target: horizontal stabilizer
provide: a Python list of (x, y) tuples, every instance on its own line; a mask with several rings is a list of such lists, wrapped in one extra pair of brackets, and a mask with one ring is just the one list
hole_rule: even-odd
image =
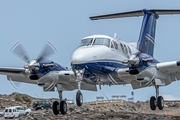
[[(97, 20), (104, 19), (119, 18), (130, 17), (134, 17), (143, 16), (144, 14), (143, 10), (136, 10), (138, 11), (123, 12), (121, 13), (109, 14), (97, 16), (93, 16), (89, 18), (92, 20)], [(151, 9), (150, 11), (154, 12), (154, 13), (159, 15), (174, 14), (180, 14), (180, 9), (176, 10), (177, 9), (168, 9), (170, 10), (166, 9)]]

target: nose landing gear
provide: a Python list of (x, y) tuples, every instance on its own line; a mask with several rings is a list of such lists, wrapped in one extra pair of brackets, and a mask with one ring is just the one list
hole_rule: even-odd
[(83, 102), (83, 96), (81, 92), (81, 82), (83, 79), (84, 69), (80, 70), (75, 70), (76, 76), (76, 80), (78, 84), (78, 90), (76, 94), (76, 102), (78, 106), (82, 106)]

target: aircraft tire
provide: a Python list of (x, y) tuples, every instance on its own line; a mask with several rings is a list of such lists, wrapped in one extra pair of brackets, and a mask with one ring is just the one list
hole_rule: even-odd
[(76, 94), (76, 102), (78, 106), (82, 106), (83, 102), (83, 98), (82, 94), (80, 90), (78, 90)]
[(156, 110), (156, 104), (155, 103), (156, 99), (153, 95), (150, 99), (150, 106), (151, 110)]
[(159, 110), (163, 110), (164, 106), (164, 100), (162, 96), (158, 96), (157, 105), (159, 109)]
[(57, 114), (58, 116), (59, 112), (57, 108), (59, 104), (59, 102), (58, 101), (54, 101), (53, 104), (52, 109), (53, 107), (53, 112), (56, 116)]
[(67, 113), (67, 103), (65, 101), (61, 101), (60, 106), (61, 115), (62, 113), (63, 115)]

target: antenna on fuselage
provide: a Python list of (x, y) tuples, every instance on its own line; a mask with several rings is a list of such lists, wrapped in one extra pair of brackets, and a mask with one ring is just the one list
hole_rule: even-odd
[(117, 34), (115, 32), (114, 34), (114, 38), (116, 39), (117, 38)]

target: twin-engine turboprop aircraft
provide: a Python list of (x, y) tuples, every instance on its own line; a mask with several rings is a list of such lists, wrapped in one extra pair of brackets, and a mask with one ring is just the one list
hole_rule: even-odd
[(62, 92), (66, 90), (71, 90), (78, 89), (76, 96), (76, 101), (78, 106), (81, 106), (83, 102), (83, 98), (80, 90), (87, 90), (96, 91), (96, 85), (110, 85), (131, 84), (134, 90), (135, 89), (141, 88), (149, 86), (154, 86), (156, 90), (156, 97), (152, 96), (150, 99), (150, 106), (152, 110), (155, 110), (157, 106), (161, 111), (164, 106), (164, 101), (162, 96), (159, 96), (159, 87), (167, 85), (172, 82), (180, 79), (180, 61), (163, 62), (161, 63), (156, 60), (153, 56), (155, 39), (156, 21), (159, 17), (159, 15), (172, 14), (180, 14), (180, 10), (147, 10), (145, 9), (136, 11), (112, 14), (92, 17), (89, 18), (92, 20), (106, 19), (113, 18), (118, 18), (138, 16), (144, 16), (140, 33), (139, 39), (137, 43), (127, 43), (117, 39), (104, 35), (94, 35), (83, 38), (80, 45), (77, 50), (73, 53), (71, 63), (72, 67), (72, 71), (52, 61), (45, 59), (48, 56), (53, 53), (55, 48), (49, 43), (45, 48), (41, 55), (36, 59), (30, 60), (19, 43), (14, 46), (11, 50), (14, 52), (24, 60), (28, 63), (22, 68), (14, 68), (0, 67), (0, 74), (6, 75), (8, 80), (28, 83), (35, 84), (39, 86), (43, 87), (44, 91), (54, 91), (55, 86), (59, 94), (60, 102), (56, 101), (53, 104), (53, 111), (56, 116), (60, 112), (65, 115), (67, 111), (67, 106), (66, 102), (62, 98)]
[[(39, 56), (37, 59), (30, 60), (20, 43), (16, 43), (12, 49), (12, 53), (13, 52), (18, 55), (22, 59), (27, 62), (27, 65), (24, 65), (24, 68), (16, 68), (4, 67), (0, 67), (0, 74), (6, 75), (8, 80), (12, 81), (36, 84), (41, 87), (43, 87), (44, 91), (55, 91), (55, 87), (56, 87), (59, 94), (59, 103), (58, 101), (54, 101), (53, 106), (53, 111), (55, 115), (59, 114), (60, 111), (62, 115), (63, 114), (66, 114), (67, 110), (67, 106), (66, 102), (62, 97), (62, 92), (64, 91), (68, 91), (77, 89), (78, 87), (74, 73), (70, 70), (50, 60), (47, 60), (46, 57), (47, 57), (53, 53), (54, 53), (55, 49), (52, 45), (53, 44), (48, 43), (44, 49), (44, 50)], [(96, 86), (94, 85), (82, 83), (82, 89), (85, 90), (96, 91)]]
[(137, 43), (127, 43), (123, 41), (104, 35), (94, 35), (83, 38), (80, 45), (77, 50), (73, 54), (71, 64), (74, 72), (77, 78), (77, 82), (79, 83), (79, 89), (78, 93), (82, 95), (80, 91), (81, 87), (80, 85), (82, 81), (83, 82), (94, 85), (108, 85), (131, 84), (134, 89), (142, 88), (149, 86), (154, 86), (156, 91), (156, 95), (150, 98), (150, 107), (153, 111), (158, 107), (161, 111), (164, 106), (164, 101), (162, 96), (159, 96), (159, 87), (162, 86), (168, 85), (172, 82), (180, 79), (180, 61), (160, 62), (153, 57), (154, 49), (155, 38), (156, 22), (160, 15), (173, 14), (180, 14), (180, 10), (150, 10), (144, 9), (142, 10), (105, 15), (90, 17), (91, 20), (95, 20), (117, 18), (143, 16), (142, 26), (140, 32), (139, 39)]

